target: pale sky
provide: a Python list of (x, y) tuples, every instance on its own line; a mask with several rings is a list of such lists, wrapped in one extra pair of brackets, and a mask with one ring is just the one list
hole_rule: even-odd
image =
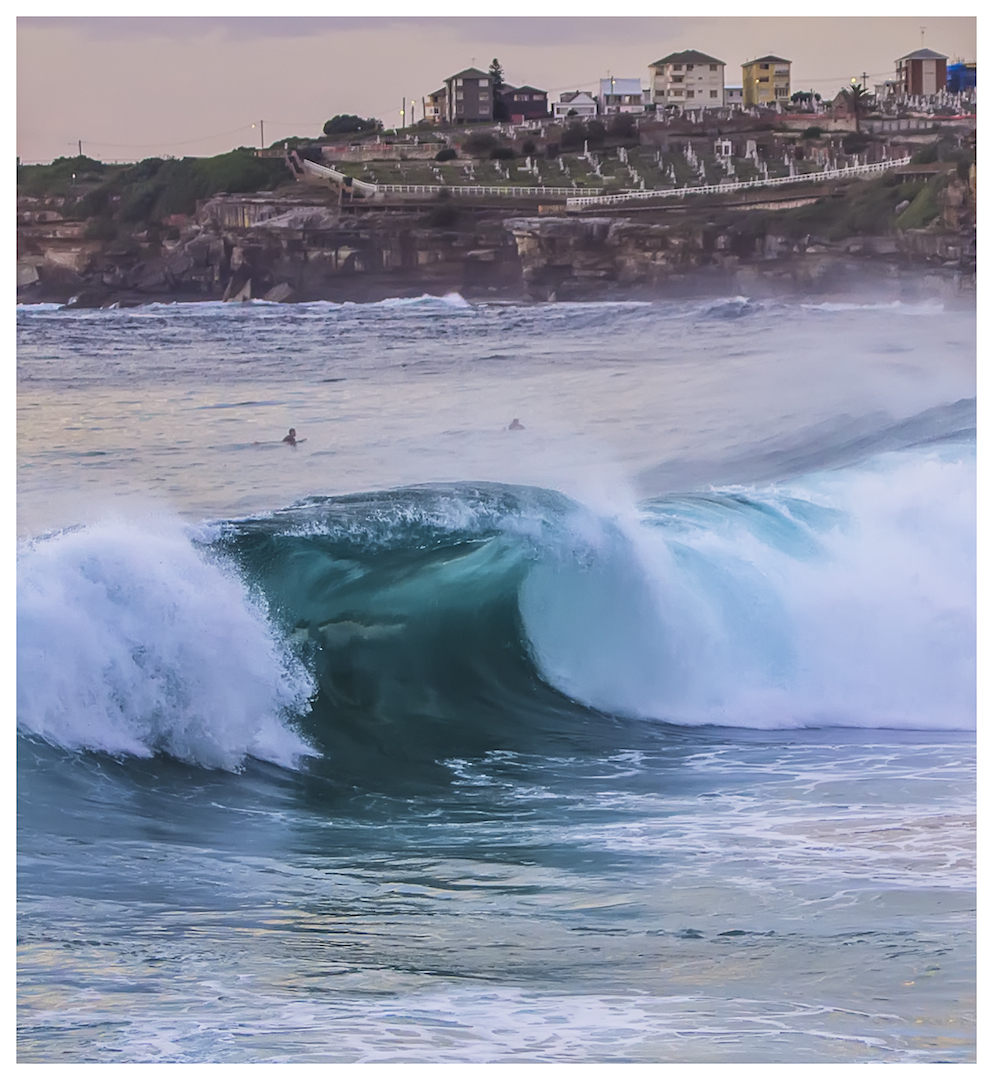
[[(85, 154), (108, 161), (160, 156), (208, 155), (259, 142), (258, 120), (264, 120), (265, 144), (290, 135), (319, 135), (324, 121), (338, 112), (374, 116), (394, 126), (404, 97), (419, 99), (438, 88), (446, 76), (471, 65), (484, 68), (498, 56), (509, 83), (529, 83), (550, 91), (554, 101), (562, 90), (593, 89), (601, 76), (636, 77), (648, 85), (648, 64), (670, 52), (693, 47), (726, 62), (726, 83), (741, 84), (741, 63), (770, 51), (793, 61), (793, 89), (813, 89), (828, 97), (864, 71), (870, 84), (892, 77), (895, 59), (923, 44), (954, 59), (976, 60), (975, 17), (886, 16), (792, 17), (590, 17), (560, 16), (451, 18), (358, 17), (177, 17), (22, 17), (17, 20), (17, 154), (27, 163), (74, 155), (80, 139)], [(537, 4), (499, 5), (504, 10), (603, 10), (603, 5), (561, 4), (540, 0)], [(660, 4), (624, 4), (625, 11), (659, 10)], [(703, 11), (740, 9), (706, 3), (693, 6)], [(171, 11), (198, 10), (178, 2)], [(431, 11), (454, 6), (432, 3)], [(301, 10), (292, 3), (278, 10)], [(259, 10), (243, 3), (238, 10)]]

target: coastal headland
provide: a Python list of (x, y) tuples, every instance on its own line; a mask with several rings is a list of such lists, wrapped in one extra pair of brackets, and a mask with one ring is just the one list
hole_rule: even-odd
[[(715, 152), (733, 145), (728, 137), (641, 133), (635, 141), (549, 157), (548, 148), (502, 140), (516, 161), (464, 143), (443, 166), (419, 142), (254, 151), (243, 149), (214, 159), (152, 160), (121, 168), (81, 158), (18, 169), (18, 300), (92, 307), (176, 301), (373, 301), (391, 297), (458, 292), (467, 298), (565, 300), (663, 296), (719, 288), (756, 293), (789, 285), (823, 291), (861, 266), (882, 277), (929, 266), (968, 285), (975, 280), (976, 173), (973, 130), (935, 130), (897, 137), (808, 130), (735, 134), (770, 183), (728, 185), (721, 191), (617, 188), (622, 175), (643, 178), (651, 167), (677, 179), (687, 162), (706, 180)], [(405, 179), (404, 168), (435, 183), (383, 184), (382, 177)], [(549, 160), (571, 188), (548, 182)]]

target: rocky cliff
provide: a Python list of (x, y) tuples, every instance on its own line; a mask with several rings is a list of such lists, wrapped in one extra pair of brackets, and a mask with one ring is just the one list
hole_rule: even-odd
[[(881, 260), (894, 267), (925, 263), (975, 275), (975, 202), (973, 182), (952, 177), (940, 191), (939, 215), (928, 228), (893, 230), (885, 219), (879, 231), (830, 240), (802, 228), (804, 210), (694, 205), (616, 211), (610, 215), (535, 212), (515, 215), (494, 207), (456, 207), (456, 201), (364, 211), (338, 206), (314, 190), (281, 195), (218, 196), (200, 204), (195, 218), (175, 217), (137, 233), (101, 238), (90, 223), (66, 220), (52, 200), (23, 201), (19, 207), (18, 298), (24, 302), (55, 301), (87, 306), (140, 303), (152, 300), (378, 300), (386, 297), (457, 291), (470, 298), (592, 299), (620, 295), (659, 295), (690, 287), (735, 287), (735, 283), (787, 276), (810, 287), (829, 280), (856, 260)], [(822, 202), (835, 196), (822, 193), (783, 206)]]

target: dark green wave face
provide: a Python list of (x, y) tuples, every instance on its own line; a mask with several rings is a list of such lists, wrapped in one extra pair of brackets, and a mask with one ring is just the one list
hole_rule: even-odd
[(618, 724), (566, 698), (541, 679), (530, 652), (518, 602), (519, 587), (540, 553), (561, 530), (564, 517), (581, 509), (559, 493), (494, 485), (453, 485), (339, 498), (312, 499), (265, 519), (233, 523), (216, 545), (266, 597), (271, 615), (295, 642), (319, 688), (300, 730), (325, 757), (310, 767), (342, 779), (448, 776), (436, 763), (451, 757), (479, 754), (496, 747), (547, 750), (550, 744), (574, 743)]

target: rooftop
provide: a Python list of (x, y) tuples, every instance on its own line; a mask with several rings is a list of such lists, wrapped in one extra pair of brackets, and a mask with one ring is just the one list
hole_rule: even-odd
[(453, 79), (462, 78), (490, 78), (489, 73), (470, 67), (451, 76), (446, 79), (447, 82)]
[(769, 54), (747, 62), (742, 66), (749, 66), (756, 63), (764, 63), (768, 62), (783, 63), (789, 64), (791, 61), (781, 57)]
[(903, 60), (916, 59), (948, 59), (945, 55), (926, 48), (922, 48), (902, 57), (898, 58), (898, 62)]
[(649, 65), (649, 67), (657, 67), (667, 64), (673, 63), (712, 64), (710, 63), (724, 64), (724, 62), (701, 52), (694, 50), (686, 50), (681, 52), (672, 53)]

